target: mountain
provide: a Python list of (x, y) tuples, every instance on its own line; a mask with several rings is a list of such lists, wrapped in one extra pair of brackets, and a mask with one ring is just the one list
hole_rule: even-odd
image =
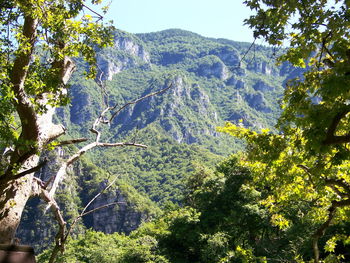
[[(90, 128), (106, 105), (118, 107), (166, 87), (172, 87), (162, 94), (145, 99), (122, 110), (102, 132), (101, 140), (110, 142), (121, 141), (134, 141), (147, 144), (147, 150), (133, 148), (105, 149), (93, 150), (71, 169), (57, 196), (69, 224), (95, 194), (107, 184), (106, 178), (119, 177), (113, 188), (96, 199), (91, 209), (107, 203), (118, 203), (90, 214), (78, 223), (73, 233), (79, 233), (90, 227), (107, 233), (118, 232), (129, 233), (141, 223), (154, 217), (170, 202), (180, 204), (186, 178), (193, 170), (196, 163), (213, 166), (226, 155), (244, 148), (242, 143), (216, 131), (216, 127), (228, 121), (257, 129), (268, 128), (272, 130), (280, 113), (279, 103), (284, 90), (283, 86), (290, 77), (300, 74), (300, 70), (293, 68), (286, 64), (275, 66), (275, 49), (257, 45), (250, 49), (250, 43), (242, 43), (224, 39), (206, 38), (194, 33), (177, 29), (172, 29), (159, 32), (143, 34), (132, 34), (116, 30), (114, 37), (115, 46), (99, 50), (97, 58), (98, 73), (95, 81), (85, 79), (83, 73), (86, 66), (83, 61), (77, 60), (78, 69), (70, 83), (71, 102), (69, 106), (61, 108), (56, 112), (56, 121), (65, 124), (68, 131), (67, 138), (91, 137)], [(37, 200), (31, 201), (17, 235), (26, 243), (34, 244), (39, 250), (46, 247), (53, 238), (55, 230), (54, 223), (43, 210), (43, 205)], [(50, 160), (50, 169), (45, 169), (38, 176), (42, 178), (50, 178), (54, 166), (76, 150), (76, 146), (71, 146), (62, 150), (45, 153)], [(38, 244), (38, 240), (46, 242)]]
[[(211, 139), (219, 137), (214, 128), (226, 121), (238, 122), (242, 120), (244, 125), (257, 128), (269, 127), (273, 126), (280, 111), (278, 103), (283, 91), (283, 82), (295, 70), (284, 65), (280, 67), (275, 66), (274, 50), (263, 46), (257, 46), (245, 56), (250, 44), (220, 39), (211, 39), (183, 30), (172, 29), (154, 33), (133, 35), (128, 33), (119, 31), (115, 33), (115, 46), (100, 51), (97, 58), (99, 73), (97, 79), (107, 80), (106, 88), (110, 95), (109, 99), (111, 104), (116, 103), (121, 104), (161, 88), (169, 82), (173, 81), (173, 89), (166, 93), (130, 107), (120, 114), (113, 124), (112, 131), (119, 135), (138, 127), (143, 128), (152, 123), (159, 123), (166, 133), (171, 135), (175, 140), (181, 143), (198, 143), (208, 148), (207, 144), (201, 143), (207, 134)], [(69, 110), (70, 123), (80, 125), (90, 121), (98, 114), (101, 107), (101, 92), (96, 84), (91, 81), (81, 81), (81, 74), (77, 74), (72, 82), (72, 105)]]

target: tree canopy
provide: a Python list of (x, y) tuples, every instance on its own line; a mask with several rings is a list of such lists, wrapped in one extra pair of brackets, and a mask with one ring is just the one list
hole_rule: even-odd
[[(24, 207), (29, 197), (35, 195), (44, 194), (45, 188), (38, 178), (34, 178), (33, 173), (45, 164), (39, 161), (40, 151), (52, 146), (52, 142), (66, 132), (62, 125), (54, 124), (52, 118), (55, 108), (68, 102), (67, 83), (75, 68), (74, 57), (81, 56), (87, 63), (87, 77), (93, 77), (96, 71), (94, 67), (96, 48), (112, 44), (112, 27), (105, 25), (102, 21), (102, 16), (93, 11), (88, 5), (96, 5), (102, 1), (93, 0), (89, 3), (81, 0), (38, 0), (13, 0), (0, 2), (0, 111), (0, 146), (1, 150), (0, 201), (0, 243), (10, 243), (13, 239)], [(51, 197), (46, 195), (47, 201)]]
[[(266, 129), (258, 133), (245, 128), (241, 125), (228, 124), (218, 129), (247, 141), (247, 154), (240, 160), (254, 170), (256, 183), (269, 189), (270, 193), (262, 203), (274, 214), (271, 219), (272, 223), (285, 230), (291, 227), (298, 220), (305, 220), (313, 223), (311, 236), (315, 262), (319, 262), (323, 258), (327, 262), (344, 257), (340, 248), (349, 244), (349, 233), (346, 229), (349, 223), (350, 193), (349, 155), (348, 144), (350, 140), (349, 121), (350, 45), (349, 31), (350, 21), (349, 1), (328, 1), (324, 0), (308, 1), (298, 0), (285, 2), (264, 0), (248, 0), (244, 3), (257, 13), (245, 21), (253, 29), (255, 38), (261, 37), (271, 45), (280, 46), (286, 41), (290, 45), (285, 54), (279, 58), (279, 62), (288, 63), (296, 67), (303, 68), (303, 73), (288, 81), (281, 106), (283, 110), (277, 126), (280, 134), (273, 134)], [(326, 233), (327, 239), (325, 246), (320, 249), (318, 244)], [(330, 227), (336, 227), (336, 232), (326, 232)], [(289, 213), (293, 207), (297, 209), (295, 214)]]

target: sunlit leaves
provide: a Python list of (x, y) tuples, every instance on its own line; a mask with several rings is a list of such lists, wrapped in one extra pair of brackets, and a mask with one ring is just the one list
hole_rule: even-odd
[[(30, 60), (24, 69), (26, 72), (24, 82), (24, 89), (26, 95), (38, 114), (45, 112), (48, 105), (55, 107), (68, 103), (67, 92), (63, 90), (67, 88), (62, 81), (62, 61), (67, 57), (82, 57), (90, 66), (86, 75), (91, 78), (95, 76), (96, 70), (94, 66), (95, 62), (95, 51), (100, 47), (111, 45), (113, 41), (112, 28), (101, 20), (98, 21), (90, 15), (82, 13), (90, 10), (85, 8), (84, 1), (78, 0), (51, 0), (47, 1), (41, 0), (28, 0), (24, 1), (14, 0), (0, 5), (0, 107), (1, 111), (0, 124), (1, 129), (0, 133), (1, 143), (7, 146), (13, 145), (18, 135), (21, 131), (19, 125), (16, 124), (15, 105), (18, 101), (11, 86), (11, 77), (14, 73), (14, 59), (30, 55)], [(24, 24), (29, 18), (35, 21), (35, 33), (30, 37), (26, 36), (26, 29)], [(95, 1), (91, 4), (97, 4), (101, 1)]]
[[(285, 134), (279, 135), (269, 133), (264, 130), (259, 133), (245, 128), (240, 125), (235, 125), (228, 123), (223, 127), (218, 128), (219, 131), (228, 133), (236, 137), (243, 139), (247, 142), (247, 153), (241, 157), (240, 163), (251, 169), (255, 186), (268, 189), (267, 194), (260, 202), (272, 213), (271, 224), (286, 232), (297, 222), (303, 222), (312, 225), (320, 226), (328, 219), (330, 206), (336, 202), (349, 199), (349, 192), (350, 164), (347, 159), (348, 153), (344, 147), (331, 147), (321, 153), (310, 154), (310, 142), (317, 144), (309, 139), (312, 129), (287, 128)], [(346, 205), (338, 208), (332, 221), (334, 225), (349, 221), (349, 209)], [(332, 239), (325, 248), (331, 251), (336, 246)]]
[(273, 214), (271, 220), (272, 224), (278, 227), (282, 230), (283, 230), (287, 229), (290, 225), (290, 222), (281, 215), (279, 214)]

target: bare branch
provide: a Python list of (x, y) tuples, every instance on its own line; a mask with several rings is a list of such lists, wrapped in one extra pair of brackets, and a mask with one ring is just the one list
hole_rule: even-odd
[(248, 49), (240, 60), (239, 63), (238, 68), (240, 67), (242, 62), (250, 51), (255, 44), (257, 38), (255, 37), (253, 41)]
[(91, 132), (96, 134), (96, 137), (95, 142), (99, 142), (101, 134), (100, 133), (97, 129), (100, 123), (107, 124), (109, 123), (109, 120), (106, 120), (104, 117), (107, 112), (112, 109), (109, 106), (102, 111), (100, 115), (94, 122), (91, 129), (90, 130)]
[(58, 142), (57, 146), (56, 144), (57, 147), (67, 145), (79, 143), (84, 142), (88, 140), (87, 138), (79, 138), (75, 139), (67, 140), (64, 141)]
[(18, 154), (18, 150), (15, 150), (15, 152), (11, 152), (12, 158), (16, 158), (16, 160), (11, 162), (7, 168), (4, 174), (0, 176), (1, 179), (5, 180), (6, 177), (7, 179), (7, 181), (12, 180), (13, 173), (15, 169), (16, 166), (25, 162), (28, 158), (36, 153), (36, 149), (32, 147), (27, 152), (23, 153), (20, 155)]
[[(105, 119), (105, 114), (110, 111), (115, 109), (117, 105), (113, 107), (106, 107), (94, 122), (90, 131), (96, 135), (95, 141), (84, 146), (66, 160), (59, 169), (53, 181), (50, 191), (48, 193), (45, 189), (53, 178), (50, 178), (49, 182), (44, 183), (38, 179), (37, 181), (41, 191), (42, 198), (47, 201), (49, 207), (53, 210), (60, 225), (60, 228), (56, 237), (56, 243), (51, 255), (49, 262), (54, 262), (60, 250), (64, 250), (64, 243), (68, 237), (73, 227), (80, 218), (96, 211), (116, 204), (124, 203), (126, 202), (114, 202), (86, 211), (89, 206), (105, 191), (117, 180), (114, 180), (94, 197), (92, 198), (84, 208), (78, 217), (76, 217), (66, 233), (64, 233), (65, 229), (65, 225), (58, 215), (59, 209), (57, 205), (54, 201), (53, 197), (60, 181), (62, 180), (66, 173), (68, 166), (72, 164), (88, 151), (96, 147), (118, 147), (131, 146), (143, 148), (147, 148), (147, 146), (142, 144), (138, 144), (134, 142), (120, 142), (116, 143), (100, 142), (101, 133), (97, 129), (100, 124), (109, 124), (117, 115), (121, 111), (128, 106), (139, 102), (145, 99), (162, 93), (171, 88), (174, 84), (170, 83), (167, 87), (156, 92), (151, 93), (133, 101), (127, 103), (115, 111), (110, 119)], [(78, 142), (87, 141), (83, 137), (82, 139), (72, 140), (62, 142), (58, 145), (64, 145)], [(102, 82), (98, 85), (102, 86)]]
[(105, 205), (103, 205), (88, 211), (80, 215), (77, 219), (79, 219), (84, 216), (99, 210), (113, 205), (120, 204), (126, 204), (126, 202), (111, 202), (113, 203), (109, 203)]
[[(129, 102), (125, 104), (121, 107), (119, 108), (114, 112), (109, 120), (110, 123), (124, 108), (125, 108), (130, 105), (135, 104), (147, 98), (158, 95), (163, 93), (169, 89), (174, 85), (172, 83), (167, 86), (167, 87), (156, 92), (151, 93), (144, 96), (140, 98), (133, 101)], [(112, 108), (113, 111), (117, 106), (117, 105)]]
[(102, 194), (106, 191), (116, 182), (117, 178), (114, 179), (114, 180), (101, 191), (92, 198), (84, 208), (81, 213), (80, 216), (82, 216), (85, 212), (86, 210), (91, 204), (93, 202)]
[(59, 207), (57, 203), (50, 195), (42, 186), (43, 184), (41, 180), (36, 178), (35, 179), (32, 183), (37, 185), (33, 185), (35, 194), (37, 195), (50, 206), (52, 212), (59, 226), (59, 229), (56, 235), (55, 240), (55, 247), (58, 247), (57, 251), (53, 251), (49, 260), (49, 263), (51, 263), (55, 262), (55, 260), (60, 249), (62, 252), (64, 249), (65, 239), (65, 231), (66, 223), (62, 215)]
[[(12, 176), (10, 180), (16, 180), (24, 176), (35, 172), (39, 170), (44, 166), (47, 164), (47, 159), (45, 159), (36, 166), (27, 170), (21, 172)], [(6, 174), (0, 176), (0, 185), (5, 179)], [(6, 180), (8, 181), (9, 179), (7, 178)]]
[(123, 142), (119, 143), (98, 143), (97, 147), (98, 146), (103, 147), (117, 147), (132, 146), (142, 148), (147, 148), (147, 145), (134, 143), (135, 142)]
[(72, 164), (88, 151), (96, 147), (118, 147), (131, 146), (143, 148), (147, 148), (147, 146), (142, 144), (131, 143), (127, 142), (113, 143), (102, 143), (94, 142), (85, 146), (79, 150), (73, 155), (65, 162), (62, 164), (57, 173), (49, 193), (52, 197), (53, 196), (57, 188), (60, 181), (62, 180), (66, 173), (68, 166)]
[(115, 202), (104, 205), (93, 209), (86, 212), (86, 210), (91, 204), (97, 198), (104, 192), (110, 188), (115, 182), (118, 179), (116, 178), (109, 184), (90, 200), (79, 215), (73, 221), (61, 240), (61, 242), (56, 242), (51, 254), (50, 261), (50, 262), (54, 262), (60, 250), (64, 249), (64, 245), (72, 230), (75, 225), (79, 219), (80, 219), (84, 216), (94, 212), (101, 209), (117, 204), (123, 203), (125, 202)]
[(91, 12), (98, 16), (98, 20), (95, 22), (99, 22), (98, 21), (103, 19), (103, 16), (92, 9), (84, 4), (82, 5)]

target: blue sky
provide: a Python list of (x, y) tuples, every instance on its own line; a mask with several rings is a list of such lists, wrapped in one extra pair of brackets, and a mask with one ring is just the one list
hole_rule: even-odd
[(178, 28), (191, 31), (208, 37), (223, 38), (239, 41), (252, 42), (252, 32), (247, 26), (243, 26), (243, 20), (251, 15), (251, 10), (242, 4), (243, 0), (112, 0), (106, 19), (113, 20), (115, 25), (119, 29), (134, 33), (141, 33), (158, 31), (171, 28)]

